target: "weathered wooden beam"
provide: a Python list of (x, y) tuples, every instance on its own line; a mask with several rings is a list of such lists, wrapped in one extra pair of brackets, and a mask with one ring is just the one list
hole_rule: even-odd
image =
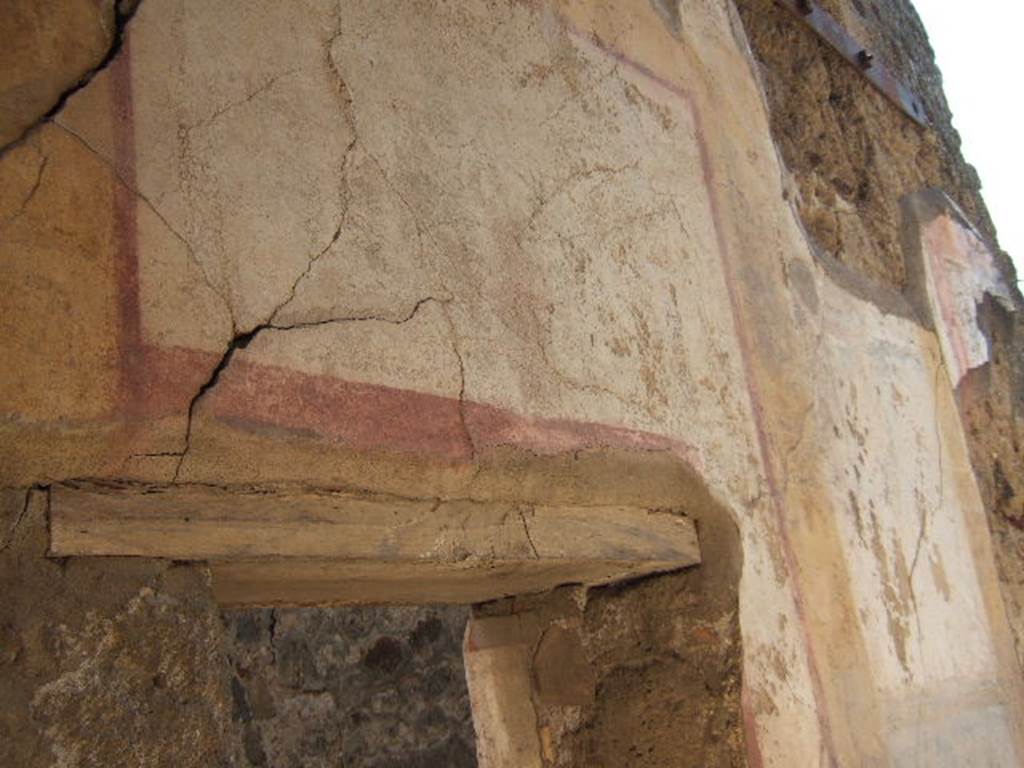
[(407, 602), (476, 602), (513, 594), (541, 591), (565, 583), (601, 584), (694, 565), (701, 560), (693, 521), (670, 511), (621, 506), (532, 506), (498, 502), (418, 500), (290, 490), (247, 491), (191, 486), (113, 486), (77, 484), (51, 488), (50, 553), (55, 556), (137, 556), (209, 562), (213, 574), (215, 595), (225, 604), (301, 604)]

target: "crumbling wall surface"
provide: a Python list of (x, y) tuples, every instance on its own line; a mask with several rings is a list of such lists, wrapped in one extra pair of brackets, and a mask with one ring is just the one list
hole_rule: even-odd
[(870, 50), (922, 99), (931, 125), (923, 130), (872, 88), (868, 81), (789, 11), (767, 0), (737, 0), (736, 4), (756, 59), (770, 108), (772, 133), (791, 178), (797, 206), (810, 236), (831, 255), (873, 279), (901, 290), (907, 285), (901, 241), (901, 197), (931, 186), (946, 190), (980, 229), (992, 236), (993, 228), (981, 196), (978, 174), (964, 161), (926, 33), (909, 0), (825, 0), (818, 5), (833, 14), (844, 28)]
[[(525, 518), (531, 505), (629, 505), (690, 515), (713, 502), (737, 525), (743, 564), (737, 595), (743, 756), (749, 765), (1018, 764), (1024, 752), (1024, 701), (982, 506), (940, 345), (898, 295), (860, 288), (817, 257), (794, 211), (740, 22), (727, 2), (637, 3), (612, 0), (419, 2), (309, 1), (298, 14), (287, 3), (142, 0), (117, 55), (54, 115), (0, 155), (0, 332), (7, 369), (0, 383), (0, 483), (19, 488), (83, 479), (215, 489), (221, 494), (328, 491), (423, 504), (505, 505)], [(619, 717), (592, 718), (584, 738), (595, 762), (632, 748), (658, 755), (680, 715), (655, 705), (664, 691), (650, 676), (610, 676), (594, 707), (611, 714), (616, 697), (655, 718), (624, 735)], [(593, 631), (613, 628), (618, 604), (660, 627), (685, 598), (636, 589), (596, 602)], [(897, 263), (865, 246), (848, 266), (900, 284)], [(490, 562), (445, 548), (445, 530), (424, 551), (465, 574)], [(697, 737), (739, 745), (738, 722), (713, 719)], [(665, 676), (687, 668), (694, 650), (684, 643)], [(724, 675), (723, 701), (736, 692)]]
[(475, 766), (472, 727), (461, 659), (462, 634), (468, 612), (466, 608), (377, 608), (220, 611), (211, 598), (208, 571), (197, 567), (143, 559), (55, 560), (47, 559), (47, 491), (3, 491), (0, 521), (0, 572), (5, 598), (0, 605), (0, 765), (22, 768), (130, 765), (134, 767), (307, 766), (387, 767)]
[[(467, 665), (474, 667), (474, 656), (504, 642), (522, 644), (538, 737), (534, 748), (544, 765), (556, 768), (588, 768), (597, 765), (655, 768), (670, 765), (680, 768), (724, 768), (746, 764), (741, 697), (743, 661), (738, 609), (740, 561), (738, 530), (723, 510), (706, 510), (700, 521), (704, 565), (631, 583), (589, 589), (565, 588), (543, 595), (517, 597), (477, 606), (467, 637)], [(475, 690), (502, 682), (500, 673), (471, 683)], [(771, 663), (784, 664), (780, 655)]]
[(998, 301), (990, 301), (983, 307), (982, 322), (991, 343), (991, 363), (967, 375), (961, 387), (961, 400), (974, 467), (985, 502), (996, 547), (996, 556), (1010, 621), (1014, 631), (1018, 656), (1024, 666), (1024, 314), (1018, 301), (1016, 311), (1010, 313)]
[(737, 0), (770, 105), (772, 133), (792, 182), (797, 208), (809, 234), (825, 253), (872, 279), (901, 290), (907, 288), (902, 197), (932, 186), (950, 195), (990, 245), (1007, 292), (978, 309), (991, 347), (990, 361), (963, 380), (958, 392), (972, 459), (996, 545), (996, 556), (1020, 659), (1024, 659), (1024, 386), (1024, 305), (1018, 292), (1013, 264), (995, 245), (996, 233), (982, 198), (978, 175), (964, 159), (926, 32), (910, 0), (825, 0), (822, 5), (923, 99), (931, 125), (919, 129), (869, 86), (866, 80), (785, 10), (764, 0)]
[(231, 707), (219, 615), (209, 595), (209, 584), (201, 569), (128, 559), (105, 562), (47, 560), (46, 491), (4, 491), (0, 559), (0, 692), (0, 765), (24, 768), (51, 766), (194, 766), (227, 765), (230, 757)]
[(255, 609), (226, 612), (227, 653), (232, 669), (233, 718), (237, 724), (236, 766), (245, 767), (293, 768), (343, 765), (347, 768), (472, 768), (476, 765), (473, 729), (461, 655), (461, 645), (468, 611), (467, 607), (418, 607)]
[[(579, 714), (552, 706), (547, 710), (548, 728), (561, 729), (578, 717), (582, 727), (572, 733), (569, 749), (572, 759), (563, 765), (579, 768), (600, 764), (653, 768), (661, 766), (724, 768), (746, 764), (742, 733), (741, 686), (741, 642), (736, 604), (702, 589), (700, 569), (692, 569), (635, 586), (598, 589), (588, 602), (583, 619), (583, 646), (595, 669), (596, 690), (590, 710)], [(536, 658), (550, 676), (559, 659), (551, 640)], [(559, 702), (558, 677), (547, 680), (551, 700)]]

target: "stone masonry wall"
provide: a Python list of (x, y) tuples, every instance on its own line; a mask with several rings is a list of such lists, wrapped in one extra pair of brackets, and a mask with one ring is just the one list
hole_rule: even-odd
[(336, 768), (475, 768), (475, 742), (460, 648), (469, 609), (439, 607), (427, 608), (378, 607), (362, 608), (317, 608), (231, 611), (224, 613), (227, 655), (230, 662), (234, 728), (240, 743), (234, 756), (239, 768)]
[(977, 173), (964, 159), (928, 36), (910, 0), (824, 0), (820, 3), (922, 98), (932, 125), (920, 129), (870, 87), (866, 80), (787, 11), (764, 0), (736, 1), (759, 68), (770, 107), (772, 133), (793, 184), (796, 205), (809, 235), (826, 254), (882, 285), (899, 290), (906, 288), (900, 198), (927, 187), (937, 187), (953, 198), (994, 247), (1000, 271), (1013, 296), (1014, 310), (995, 300), (980, 308), (991, 345), (991, 362), (967, 377), (959, 392), (974, 467), (989, 516), (1006, 601), (1020, 656), (1024, 660), (1024, 309), (1013, 264), (997, 247), (996, 233), (985, 206)]

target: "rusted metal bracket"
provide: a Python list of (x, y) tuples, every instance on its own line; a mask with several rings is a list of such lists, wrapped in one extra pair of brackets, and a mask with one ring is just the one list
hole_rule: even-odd
[(927, 126), (929, 122), (922, 101), (896, 78), (873, 54), (856, 40), (827, 12), (811, 0), (774, 0), (777, 4), (786, 8), (798, 16), (824, 40), (862, 73), (875, 88), (890, 100), (919, 125)]

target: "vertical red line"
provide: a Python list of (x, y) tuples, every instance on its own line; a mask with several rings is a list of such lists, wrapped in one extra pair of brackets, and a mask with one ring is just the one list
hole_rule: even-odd
[(830, 714), (812, 635), (807, 618), (806, 597), (800, 575), (798, 558), (790, 536), (788, 522), (785, 517), (785, 503), (778, 479), (768, 432), (764, 401), (754, 360), (755, 356), (748, 326), (737, 287), (740, 279), (734, 257), (723, 232), (717, 195), (714, 165), (711, 161), (703, 118), (698, 105), (692, 98), (687, 101), (694, 120), (704, 179), (708, 190), (713, 225), (723, 270), (724, 280), (736, 334), (762, 462), (782, 543), (783, 555), (791, 578), (794, 607), (800, 622), (810, 680), (820, 729), (831, 765), (837, 765), (836, 752)]
[[(956, 372), (951, 372), (952, 386), (956, 387), (963, 376), (969, 369), (969, 360), (962, 326), (959, 322), (954, 307), (954, 298), (945, 255), (947, 251), (954, 253), (958, 250), (952, 221), (946, 216), (933, 221), (925, 231), (922, 240), (930, 262), (935, 292), (944, 329), (939, 328), (938, 318), (936, 318), (936, 335), (945, 336), (951, 348), (957, 368)], [(936, 235), (933, 228), (940, 229)]]
[[(588, 43), (677, 96), (688, 108), (694, 123), (705, 185), (709, 193), (710, 212), (743, 368), (762, 464), (782, 542), (783, 556), (791, 577), (794, 605), (800, 624), (816, 714), (830, 765), (838, 764), (829, 709), (812, 635), (807, 619), (806, 598), (800, 578), (798, 561), (784, 514), (784, 504), (770, 445), (764, 402), (754, 360), (755, 356), (737, 287), (739, 281), (738, 268), (724, 234), (716, 187), (715, 172), (706, 138), (706, 128), (699, 106), (691, 94), (595, 35), (586, 35), (563, 19), (568, 32), (584, 42)], [(741, 701), (748, 744), (748, 759), (755, 765), (764, 765), (750, 700), (744, 685)]]
[(118, 345), (119, 389), (116, 400), (118, 415), (131, 420), (138, 415), (142, 404), (140, 374), (143, 367), (141, 359), (143, 353), (139, 293), (139, 271), (138, 267), (135, 146), (130, 47), (129, 40), (125, 39), (117, 56), (110, 66), (111, 80), (111, 109), (113, 144), (113, 164), (121, 183), (114, 183), (113, 198), (114, 232), (117, 244), (116, 265), (116, 279), (119, 337)]

